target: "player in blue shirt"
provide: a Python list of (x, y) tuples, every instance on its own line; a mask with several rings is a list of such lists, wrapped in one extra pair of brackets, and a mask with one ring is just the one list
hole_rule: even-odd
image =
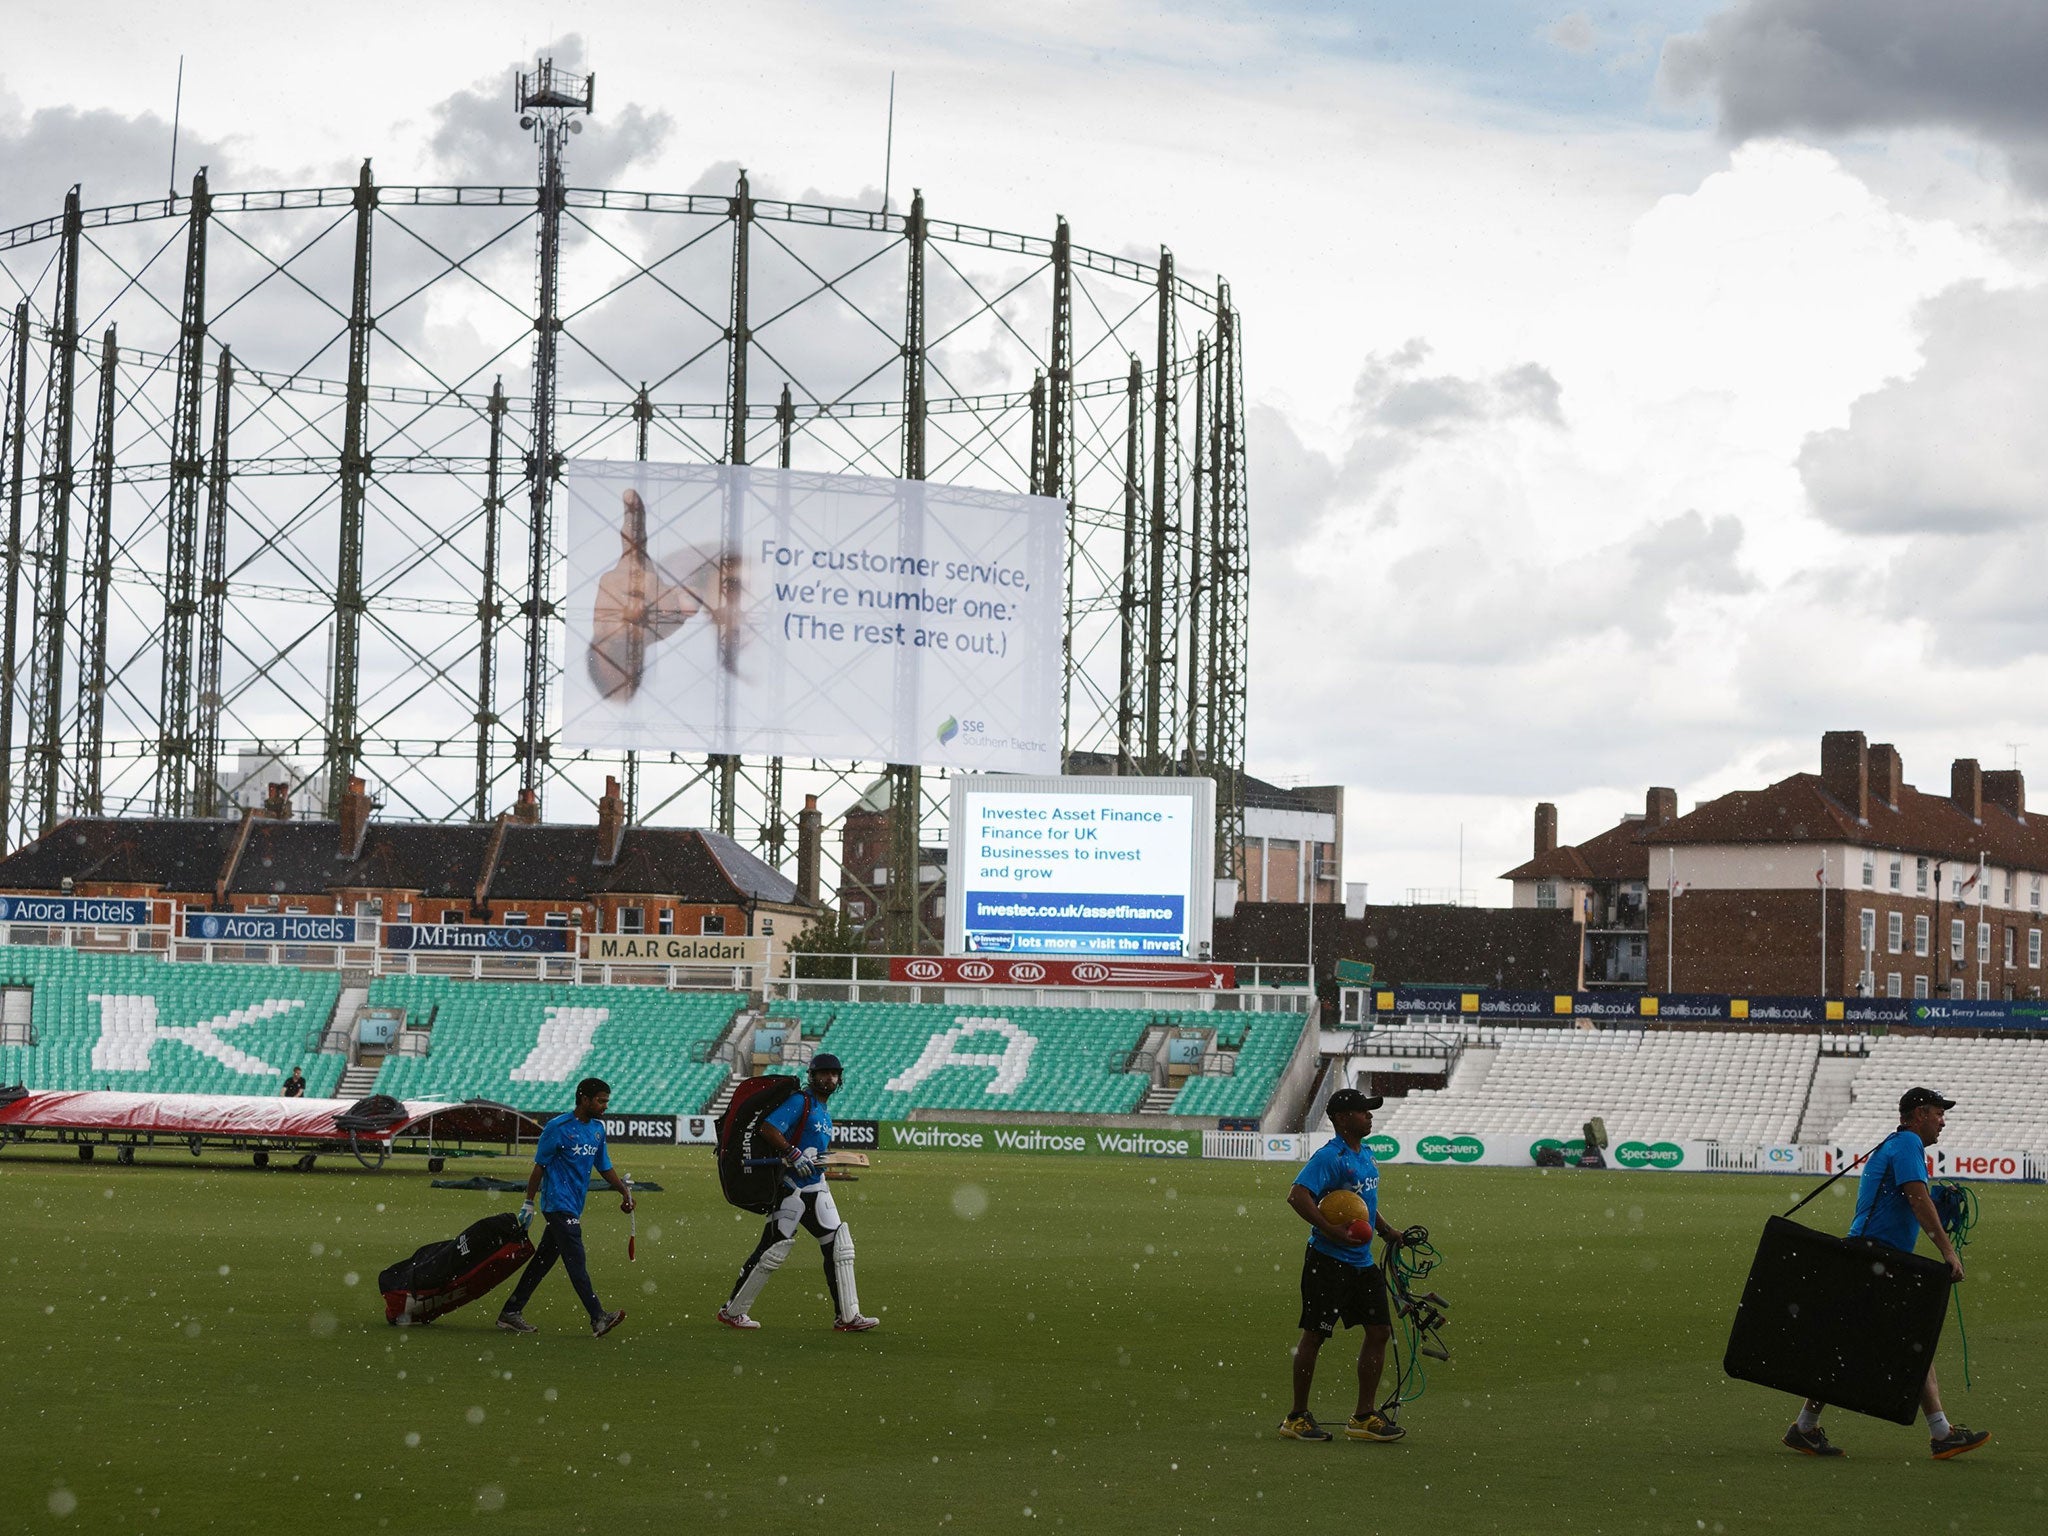
[(1370, 1237), (1354, 1239), (1344, 1226), (1324, 1217), (1318, 1203), (1333, 1190), (1349, 1189), (1363, 1197), (1371, 1227), (1395, 1249), (1404, 1237), (1381, 1216), (1378, 1206), (1379, 1171), (1374, 1156), (1364, 1143), (1372, 1128), (1372, 1114), (1384, 1101), (1348, 1087), (1332, 1094), (1326, 1107), (1336, 1134), (1309, 1159), (1289, 1189), (1287, 1203), (1311, 1228), (1301, 1275), (1301, 1336), (1295, 1350), (1292, 1373), (1293, 1405), (1279, 1432), (1287, 1438), (1327, 1442), (1333, 1436), (1318, 1424), (1308, 1406), (1319, 1349), (1339, 1325), (1365, 1327), (1358, 1365), (1358, 1406), (1344, 1432), (1348, 1439), (1387, 1442), (1402, 1439), (1406, 1430), (1376, 1412), (1376, 1397), (1392, 1330), (1384, 1273), (1374, 1260)]
[(603, 1079), (586, 1078), (577, 1084), (574, 1111), (550, 1119), (539, 1138), (519, 1217), (523, 1226), (531, 1223), (537, 1195), (547, 1230), (497, 1320), (498, 1328), (517, 1334), (540, 1331), (523, 1317), (523, 1307), (559, 1257), (590, 1318), (594, 1337), (602, 1337), (624, 1320), (625, 1310), (606, 1311), (601, 1305), (588, 1274), (580, 1221), (593, 1169), (622, 1196), (621, 1212), (632, 1212), (635, 1204), (630, 1188), (611, 1165), (602, 1117), (608, 1105), (610, 1089)]
[[(1902, 1095), (1899, 1106), (1900, 1125), (1868, 1158), (1860, 1176), (1857, 1206), (1849, 1236), (1868, 1238), (1910, 1254), (1921, 1231), (1926, 1232), (1949, 1269), (1952, 1283), (1963, 1280), (1964, 1268), (1939, 1218), (1929, 1192), (1925, 1149), (1937, 1143), (1945, 1124), (1945, 1112), (1955, 1104), (1931, 1088), (1914, 1087)], [(1949, 1459), (1981, 1446), (1991, 1435), (1951, 1424), (1943, 1411), (1935, 1369), (1930, 1363), (1920, 1400), (1928, 1422), (1934, 1459)], [(1824, 1404), (1809, 1399), (1782, 1440), (1789, 1448), (1818, 1457), (1842, 1457), (1817, 1422)]]
[(820, 1242), (829, 1292), (835, 1308), (835, 1331), (862, 1332), (878, 1327), (878, 1320), (860, 1313), (855, 1279), (853, 1239), (823, 1178), (822, 1159), (831, 1146), (832, 1122), (827, 1103), (843, 1082), (843, 1067), (835, 1055), (821, 1053), (812, 1058), (803, 1091), (792, 1094), (761, 1121), (761, 1136), (788, 1164), (783, 1181), (784, 1199), (768, 1219), (758, 1244), (745, 1262), (733, 1290), (716, 1315), (719, 1321), (732, 1329), (749, 1330), (762, 1326), (748, 1314), (771, 1276), (790, 1254), (799, 1225)]

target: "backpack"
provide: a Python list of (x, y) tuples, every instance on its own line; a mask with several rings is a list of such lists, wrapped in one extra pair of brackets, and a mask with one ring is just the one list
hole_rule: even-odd
[[(785, 1074), (770, 1074), (747, 1079), (737, 1088), (726, 1112), (717, 1121), (717, 1159), (721, 1189), (726, 1201), (740, 1209), (764, 1215), (772, 1213), (782, 1201), (785, 1165), (758, 1132), (765, 1117), (802, 1090), (798, 1079)], [(808, 1116), (814, 1100), (806, 1093), (799, 1123)]]

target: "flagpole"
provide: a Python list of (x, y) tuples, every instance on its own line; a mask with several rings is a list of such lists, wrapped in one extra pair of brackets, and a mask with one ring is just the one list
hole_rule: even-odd
[(1828, 852), (1823, 847), (1823, 861), (1820, 872), (1820, 997), (1826, 998), (1827, 941), (1826, 878), (1828, 863)]
[(1978, 932), (1973, 938), (1976, 958), (1976, 980), (1975, 991), (1981, 996), (1983, 992), (1982, 975), (1986, 945), (1984, 930), (1986, 925), (1983, 919), (1983, 911), (1986, 904), (1986, 855), (1980, 852), (1977, 886)]

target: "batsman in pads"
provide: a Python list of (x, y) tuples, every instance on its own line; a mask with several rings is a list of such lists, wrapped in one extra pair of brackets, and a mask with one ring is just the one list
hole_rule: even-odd
[(811, 1060), (803, 1092), (793, 1093), (761, 1121), (761, 1138), (785, 1162), (782, 1202), (768, 1217), (757, 1247), (747, 1258), (729, 1298), (717, 1313), (718, 1321), (731, 1328), (749, 1330), (762, 1326), (749, 1315), (768, 1281), (791, 1252), (800, 1226), (820, 1244), (828, 1288), (835, 1308), (835, 1331), (862, 1332), (878, 1327), (878, 1320), (860, 1312), (855, 1277), (853, 1240), (824, 1179), (823, 1158), (831, 1146), (832, 1121), (827, 1102), (843, 1083), (843, 1067), (836, 1056), (820, 1053)]

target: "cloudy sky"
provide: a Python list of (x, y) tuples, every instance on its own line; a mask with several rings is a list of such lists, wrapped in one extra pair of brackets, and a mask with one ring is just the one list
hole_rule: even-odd
[(360, 4), (317, 22), (201, 0), (163, 7), (78, 1), (14, 7), (0, 77), (0, 196), (11, 223), (55, 210), (73, 179), (94, 203), (159, 192), (168, 174), (173, 79), (186, 55), (181, 179), (203, 158), (217, 188), (341, 181), (369, 154), (382, 181), (523, 178), (531, 146), (487, 121), (514, 61), (552, 47), (598, 71), (601, 112), (578, 152), (578, 180), (685, 189), (747, 164), (765, 195), (880, 193), (887, 80), (898, 72), (894, 190), (922, 185), (936, 215), (1032, 230), (1065, 213), (1083, 244), (1141, 251), (1159, 243), (1231, 281), (1246, 322), (1254, 526), (1251, 766), (1267, 778), (1350, 787), (1349, 877), (1382, 901), (1460, 881), (1485, 902), (1507, 897), (1492, 877), (1526, 855), (1533, 802), (1558, 801), (1566, 839), (1588, 837), (1666, 783), (1684, 804), (1816, 766), (1822, 730), (1855, 727), (1900, 746), (1912, 781), (1943, 784), (1949, 758), (2048, 763), (2044, 694), (2048, 361), (2048, 8), (2009, 0), (1652, 0), (1585, 8), (1521, 1), (1174, 5), (908, 0), (813, 4)]

